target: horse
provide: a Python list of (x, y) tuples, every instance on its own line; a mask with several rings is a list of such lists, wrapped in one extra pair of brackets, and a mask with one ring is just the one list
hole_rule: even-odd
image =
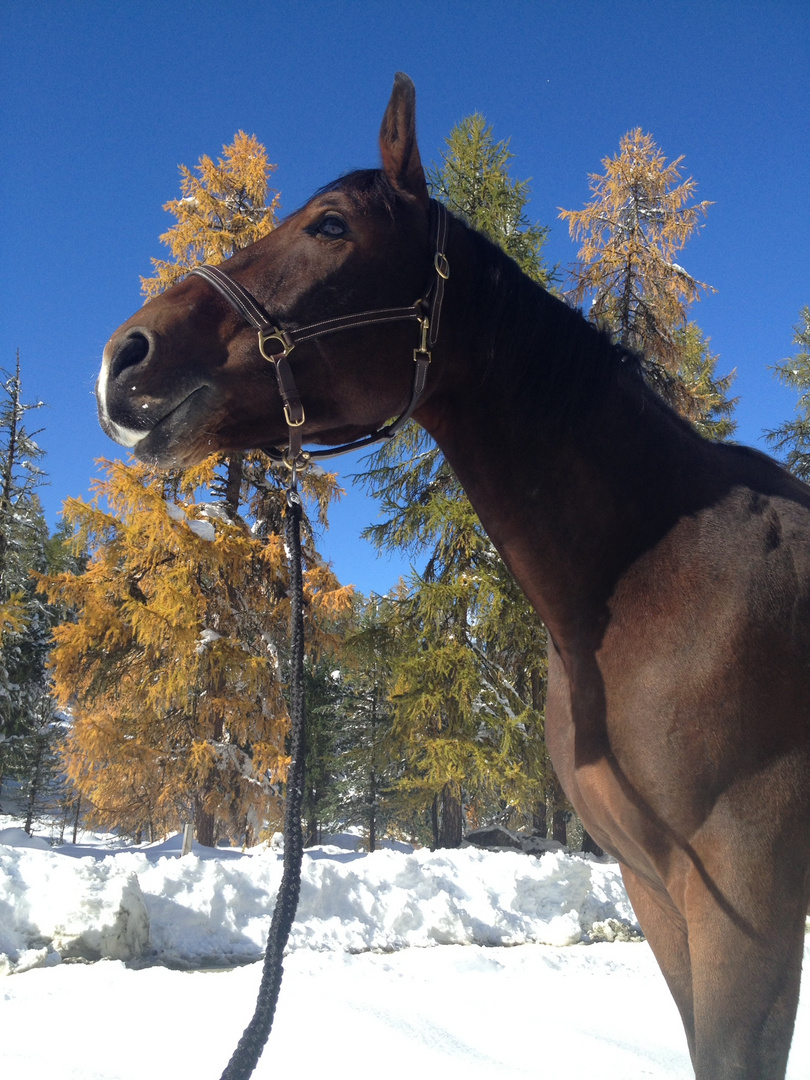
[(697, 1080), (778, 1080), (785, 1075), (799, 992), (810, 873), (810, 490), (757, 450), (707, 441), (646, 385), (638, 359), (528, 277), (502, 251), (430, 199), (416, 139), (414, 86), (399, 73), (380, 129), (381, 168), (351, 172), (323, 188), (272, 232), (209, 272), (191, 274), (140, 309), (114, 333), (106, 348), (96, 391), (103, 430), (142, 460), (166, 468), (190, 467), (212, 452), (281, 451), (292, 465), (305, 460), (300, 446), (355, 445), (391, 435), (409, 415), (429, 433), (448, 459), (492, 541), (549, 631), (546, 743), (562, 786), (594, 840), (618, 860), (630, 900), (680, 1012)]

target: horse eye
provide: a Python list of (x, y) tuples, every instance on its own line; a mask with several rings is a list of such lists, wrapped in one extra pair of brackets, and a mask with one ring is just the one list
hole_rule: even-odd
[(334, 215), (328, 215), (321, 220), (316, 229), (317, 234), (330, 238), (339, 238), (346, 234), (347, 228), (346, 223), (340, 218)]

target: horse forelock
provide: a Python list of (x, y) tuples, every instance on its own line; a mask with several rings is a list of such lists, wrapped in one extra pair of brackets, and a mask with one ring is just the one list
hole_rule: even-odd
[(402, 201), (402, 196), (392, 185), (382, 169), (362, 169), (348, 172), (317, 189), (308, 202), (334, 192), (345, 194), (360, 211), (366, 211), (373, 207), (378, 207), (388, 214), (393, 215), (397, 207)]

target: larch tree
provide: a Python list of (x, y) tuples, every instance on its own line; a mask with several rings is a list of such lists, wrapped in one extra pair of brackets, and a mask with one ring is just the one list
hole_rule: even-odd
[[(74, 723), (66, 753), (67, 770), (80, 795), (93, 805), (96, 819), (125, 826), (133, 832), (164, 832), (193, 817), (200, 842), (211, 845), (218, 835), (256, 834), (286, 768), (285, 736), (287, 716), (283, 698), (287, 595), (282, 532), (287, 474), (259, 452), (215, 456), (191, 473), (157, 475), (137, 464), (107, 463), (107, 476), (96, 485), (110, 510), (72, 500), (66, 512), (94, 553), (85, 575), (64, 574), (43, 584), (51, 596), (73, 603), (79, 613), (74, 625), (60, 628), (53, 663), (60, 696), (74, 699)], [(203, 262), (217, 263), (272, 230), (280, 197), (268, 187), (272, 166), (257, 139), (240, 131), (217, 162), (204, 155), (194, 171), (181, 165), (181, 198), (165, 204), (177, 221), (160, 239), (170, 248), (170, 260), (152, 260), (156, 275), (141, 280), (146, 299), (158, 294)], [(351, 601), (317, 555), (308, 518), (304, 527), (311, 640), (318, 638), (319, 615)], [(333, 476), (312, 469), (301, 484), (309, 508), (322, 520), (337, 489)]]
[[(193, 818), (200, 843), (211, 845), (222, 836), (244, 841), (255, 837), (272, 813), (272, 803), (286, 774), (288, 717), (284, 697), (288, 608), (286, 556), (282, 537), (273, 531), (261, 537), (243, 521), (224, 512), (221, 504), (199, 501), (199, 491), (211, 488), (214, 461), (178, 478), (159, 475), (141, 465), (107, 462), (93, 503), (69, 499), (64, 513), (76, 529), (76, 541), (93, 551), (86, 573), (65, 572), (41, 578), (41, 587), (52, 601), (72, 605), (76, 619), (57, 627), (51, 665), (57, 694), (71, 709), (73, 721), (64, 756), (67, 774), (100, 823), (121, 827), (138, 836), (162, 834)], [(323, 623), (351, 604), (350, 590), (342, 589), (317, 555), (309, 533), (304, 543), (308, 637), (316, 645)], [(332, 481), (323, 475), (303, 479), (302, 490), (324, 501)]]
[(275, 227), (280, 195), (269, 188), (269, 176), (276, 166), (268, 162), (266, 150), (256, 137), (239, 130), (231, 144), (223, 146), (223, 156), (215, 162), (205, 154), (200, 158), (195, 171), (180, 165), (182, 197), (165, 203), (164, 208), (178, 219), (159, 239), (170, 248), (172, 258), (166, 260), (152, 259), (155, 276), (141, 279), (142, 290), (147, 299), (157, 295), (201, 263), (218, 263), (232, 256), (236, 251), (261, 238)]
[(794, 328), (793, 342), (798, 348), (795, 354), (775, 364), (773, 370), (780, 381), (799, 395), (794, 418), (767, 433), (767, 438), (777, 452), (783, 455), (787, 468), (802, 480), (810, 483), (810, 306), (805, 306), (800, 313), (799, 321)]
[(579, 211), (560, 209), (560, 217), (567, 222), (572, 239), (582, 244), (572, 274), (571, 298), (578, 306), (587, 303), (590, 319), (610, 332), (618, 343), (643, 355), (647, 379), (685, 415), (694, 420), (726, 417), (733, 405), (724, 398), (732, 377), (715, 378), (716, 359), (705, 349), (696, 349), (694, 332), (687, 329), (687, 308), (712, 288), (695, 278), (676, 261), (680, 251), (697, 232), (711, 202), (693, 202), (697, 184), (691, 177), (683, 181), (680, 167), (683, 156), (669, 163), (650, 135), (637, 128), (622, 137), (618, 155), (603, 159), (604, 173), (590, 176), (591, 201)]

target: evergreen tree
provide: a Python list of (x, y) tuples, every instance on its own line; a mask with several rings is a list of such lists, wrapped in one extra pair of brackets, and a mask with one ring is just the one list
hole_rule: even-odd
[(718, 357), (710, 352), (708, 340), (696, 323), (690, 321), (684, 326), (674, 331), (673, 338), (680, 352), (679, 374), (688, 388), (692, 402), (691, 417), (696, 428), (704, 437), (719, 441), (732, 439), (738, 424), (732, 417), (738, 398), (731, 398), (727, 396), (736, 374), (735, 370), (724, 376), (716, 376)]
[(440, 166), (433, 165), (427, 176), (433, 195), (470, 225), (484, 234), (513, 258), (530, 277), (544, 284), (548, 284), (549, 274), (543, 260), (542, 251), (548, 237), (548, 228), (530, 222), (526, 214), (526, 205), (530, 195), (529, 181), (512, 179), (509, 167), (514, 156), (509, 149), (509, 140), (495, 142), (491, 128), (481, 114), (475, 113), (462, 121), (450, 132)]
[(40, 409), (43, 403), (25, 404), (22, 395), (20, 362), (18, 353), (14, 373), (2, 372), (0, 415), (0, 777), (10, 774), (24, 781), (36, 751), (35, 744), (49, 724), (52, 711), (46, 665), (53, 615), (35, 591), (30, 572), (46, 569), (48, 534), (37, 492), (45, 477), (39, 465), (44, 453), (35, 441), (39, 432), (28, 430), (27, 414)]
[(767, 433), (767, 438), (778, 453), (784, 454), (785, 464), (795, 475), (810, 483), (810, 307), (805, 306), (800, 313), (799, 323), (795, 326), (793, 342), (799, 347), (794, 356), (785, 359), (773, 366), (776, 375), (785, 385), (798, 392), (799, 396), (796, 408), (796, 417)]
[[(412, 575), (393, 604), (394, 655), (392, 660), (395, 758), (404, 762), (404, 771), (396, 786), (406, 797), (402, 809), (412, 814), (418, 807), (430, 814), (434, 846), (458, 846), (462, 838), (463, 812), (474, 825), (488, 819), (534, 822), (539, 802), (544, 804), (547, 767), (542, 737), (542, 714), (545, 655), (544, 631), (486, 536), (449, 465), (435, 448), (425, 448), (423, 436), (413, 428), (404, 433), (403, 448), (383, 447), (377, 465), (364, 476), (369, 489), (381, 497), (387, 520), (365, 532), (379, 546), (429, 553), (424, 572)], [(409, 444), (411, 457), (402, 458)]]
[(396, 603), (389, 598), (373, 596), (366, 601), (358, 597), (354, 626), (342, 639), (340, 654), (340, 669), (331, 673), (338, 706), (332, 710), (337, 722), (327, 762), (332, 778), (326, 809), (335, 825), (362, 827), (369, 851), (374, 851), (381, 836), (390, 829), (414, 839), (413, 824), (396, 788), (396, 782), (402, 773), (401, 748), (393, 738), (393, 710), (390, 698), (393, 685), (393, 665), (396, 646)]
[[(532, 820), (544, 795), (547, 770), (542, 739), (541, 684), (545, 674), (544, 629), (516, 587), (484, 532), (448, 462), (422, 431), (409, 424), (395, 442), (384, 447), (364, 479), (368, 490), (381, 501), (383, 521), (365, 532), (378, 547), (405, 549), (427, 556), (425, 572), (413, 575), (397, 599), (392, 732), (405, 768), (396, 786), (412, 803), (430, 814), (433, 845), (456, 846), (461, 842), (464, 813), (470, 821), (521, 814)], [(441, 164), (428, 174), (433, 194), (506, 251), (535, 280), (546, 283), (550, 277), (541, 257), (548, 229), (530, 223), (525, 211), (529, 183), (511, 178), (508, 142), (496, 142), (483, 117), (476, 114), (463, 121), (451, 132)], [(517, 627), (525, 628), (527, 649), (522, 652), (516, 643)], [(510, 607), (508, 619), (503, 617), (508, 594)]]
[(695, 279), (675, 259), (699, 228), (710, 202), (692, 203), (696, 182), (691, 178), (681, 181), (681, 157), (668, 164), (652, 137), (638, 128), (622, 137), (618, 156), (603, 159), (604, 174), (590, 176), (592, 199), (581, 211), (560, 210), (560, 217), (567, 221), (572, 239), (580, 241), (579, 260), (573, 271), (572, 299), (579, 305), (589, 299), (589, 318), (612, 333), (620, 344), (642, 353), (648, 380), (683, 413), (714, 433), (724, 430), (711, 419), (727, 417), (734, 404), (724, 398), (733, 375), (717, 380), (714, 375), (715, 358), (710, 357), (687, 324), (687, 308), (711, 287)]

